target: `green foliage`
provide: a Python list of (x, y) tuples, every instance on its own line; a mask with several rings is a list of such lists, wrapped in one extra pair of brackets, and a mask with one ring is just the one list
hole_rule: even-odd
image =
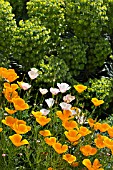
[(84, 97), (86, 98), (84, 99), (90, 99), (91, 101), (91, 98), (95, 98), (95, 97), (99, 99), (104, 100), (104, 104), (101, 106), (101, 110), (98, 110), (97, 108), (98, 115), (102, 115), (104, 112), (105, 116), (107, 114), (112, 114), (110, 113), (106, 113), (106, 111), (109, 107), (109, 104), (112, 102), (113, 98), (113, 80), (111, 77), (110, 79), (108, 78), (102, 77), (100, 80), (95, 78), (96, 79), (89, 79), (87, 93)]
[(47, 45), (45, 45), (47, 42), (49, 38), (49, 30), (48, 30), (43, 26), (37, 25), (36, 21), (32, 22), (31, 20), (26, 20), (25, 23), (22, 19), (21, 21), (20, 19), (19, 26), (15, 32), (14, 38), (13, 51), (13, 56), (18, 59), (19, 59), (20, 63), (21, 64), (25, 63), (26, 68), (29, 69), (33, 64), (34, 66), (36, 61), (37, 66), (39, 61), (43, 57), (42, 52), (44, 55), (45, 49), (43, 48)]
[(25, 20), (26, 16), (26, 12), (25, 5), (26, 0), (19, 0), (15, 2), (15, 0), (8, 0), (9, 3), (10, 1), (10, 3), (13, 8), (13, 13), (14, 13), (17, 20), (17, 21), (21, 19), (19, 18), (24, 18)]
[[(69, 3), (66, 4), (66, 17), (68, 30), (72, 30), (74, 34), (75, 35), (80, 39), (82, 39), (82, 41), (88, 48), (84, 51), (86, 51), (86, 55), (87, 61), (85, 69), (87, 69), (89, 73), (94, 71), (96, 67), (101, 66), (102, 66), (105, 60), (110, 53), (111, 52), (110, 45), (109, 41), (104, 38), (103, 31), (104, 27), (106, 27), (108, 19), (107, 14), (107, 6), (103, 1), (99, 0), (100, 1), (95, 1), (87, 0), (86, 3), (84, 3), (77, 1), (76, 2), (72, 0), (70, 0)], [(82, 57), (83, 57), (82, 53), (81, 56)], [(83, 48), (82, 48), (83, 50), (85, 49)], [(78, 58), (77, 58), (78, 60), (80, 59)]]
[[(68, 77), (66, 78), (70, 80), (71, 79), (70, 75), (71, 76), (68, 72), (69, 70), (65, 62), (63, 62), (65, 61), (61, 59), (61, 60), (58, 58), (54, 56), (47, 57), (49, 56), (44, 56), (44, 59), (39, 62), (40, 69), (41, 71), (40, 80), (37, 81), (42, 81), (46, 83), (49, 83), (49, 85), (53, 85), (55, 82), (59, 82), (64, 81), (66, 76)], [(61, 76), (62, 74), (62, 78), (61, 80)], [(51, 83), (50, 81), (51, 79)]]
[[(41, 63), (45, 60), (45, 56), (49, 57), (54, 56), (55, 60), (57, 59), (61, 62), (65, 63), (66, 67), (69, 71), (71, 75), (70, 81), (80, 74), (81, 71), (85, 70), (89, 73), (95, 72), (96, 68), (102, 66), (104, 62), (107, 58), (112, 52), (111, 45), (109, 40), (110, 36), (109, 29), (112, 30), (112, 18), (110, 14), (112, 13), (112, 3), (105, 0), (89, 0), (85, 1), (81, 0), (76, 0), (76, 2), (73, 0), (64, 1), (66, 0), (35, 0), (25, 1), (19, 0), (17, 3), (13, 0), (9, 0), (12, 6), (11, 7), (9, 3), (2, 0), (0, 8), (1, 18), (1, 29), (2, 29), (0, 37), (3, 40), (0, 48), (2, 48), (2, 54), (4, 51), (4, 57), (8, 57), (11, 52), (14, 58), (18, 59), (20, 64), (24, 63), (26, 71), (31, 67), (35, 67), (39, 68)], [(48, 67), (48, 76), (54, 72), (54, 64)], [(62, 78), (62, 72), (65, 72), (60, 63), (59, 66), (61, 73), (60, 72), (58, 76)], [(12, 7), (14, 12), (16, 16), (17, 24), (12, 13)], [(68, 81), (69, 80), (66, 75), (64, 81)], [(107, 27), (109, 22), (109, 28)], [(22, 13), (23, 9), (25, 11)]]
[(1, 65), (5, 65), (7, 61), (7, 59), (11, 51), (12, 47), (13, 32), (16, 28), (16, 23), (14, 19), (14, 14), (12, 14), (12, 8), (9, 3), (10, 2), (4, 2), (6, 1), (2, 0), (0, 2), (0, 63)]

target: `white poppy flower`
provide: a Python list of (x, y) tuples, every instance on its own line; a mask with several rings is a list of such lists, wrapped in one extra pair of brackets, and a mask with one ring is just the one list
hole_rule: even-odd
[(47, 93), (49, 91), (46, 89), (39, 88), (40, 93), (43, 95)]
[(64, 102), (63, 102), (59, 104), (61, 106), (62, 110), (70, 110), (72, 106), (71, 104), (68, 104)]
[(69, 103), (75, 99), (75, 96), (70, 96), (72, 95), (68, 94), (67, 95), (63, 97), (64, 102)]
[(41, 109), (40, 112), (43, 113), (41, 114), (45, 116), (49, 114), (50, 110), (45, 109)]
[(31, 86), (30, 84), (23, 82), (17, 82), (20, 87), (24, 90), (28, 90)]
[(50, 91), (53, 95), (56, 95), (60, 92), (58, 88), (52, 88), (51, 86)]
[(47, 104), (50, 109), (52, 107), (54, 103), (54, 99), (52, 98), (48, 98), (50, 99), (45, 99), (45, 101)]
[(67, 83), (60, 83), (62, 84), (58, 83), (57, 84), (57, 85), (61, 93), (64, 93), (71, 88)]
[(31, 71), (28, 72), (29, 77), (32, 79), (34, 79), (38, 77), (39, 76), (38, 71), (36, 68), (31, 68)]

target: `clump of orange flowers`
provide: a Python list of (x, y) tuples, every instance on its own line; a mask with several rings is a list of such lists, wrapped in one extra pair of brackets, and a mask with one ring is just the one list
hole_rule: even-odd
[[(96, 154), (98, 152), (98, 148), (100, 149), (105, 147), (109, 149), (112, 154), (113, 154), (113, 127), (110, 127), (107, 123), (103, 123), (97, 122), (91, 118), (88, 119), (87, 123), (89, 123), (90, 129), (88, 129), (88, 124), (87, 124), (83, 126), (76, 122), (76, 114), (74, 115), (72, 111), (73, 111), (72, 107), (70, 110), (57, 111), (54, 117), (58, 120), (58, 124), (60, 122), (63, 127), (62, 128), (62, 132), (64, 132), (57, 137), (51, 135), (54, 134), (48, 130), (52, 127), (54, 130), (54, 124), (52, 125), (53, 122), (51, 121), (52, 117), (46, 116), (41, 113), (43, 112), (37, 111), (32, 111), (32, 114), (36, 120), (37, 123), (39, 128), (38, 135), (42, 139), (44, 139), (44, 143), (48, 145), (52, 150), (59, 154), (59, 155), (62, 159), (70, 164), (70, 166), (76, 167), (79, 166), (79, 162), (74, 162), (79, 158), (75, 155), (79, 153), (84, 157), (92, 156)], [(16, 90), (18, 89), (18, 85), (14, 83), (15, 84), (11, 83), (16, 80), (18, 77), (14, 70), (10, 69), (0, 68), (0, 77), (4, 78), (7, 82), (4, 85), (3, 93), (5, 97), (10, 104), (11, 108), (5, 107), (5, 111), (11, 115), (12, 115), (19, 111), (23, 111), (30, 108), (29, 107), (29, 106), (24, 99), (21, 98)], [(14, 116), (6, 116), (1, 122), (11, 128), (16, 134), (9, 136), (9, 138), (16, 147), (17, 147), (28, 144), (30, 143), (25, 139), (22, 139), (22, 135), (26, 134), (27, 132), (31, 131), (31, 126), (27, 125), (26, 121), (18, 119)], [(102, 166), (99, 161), (98, 159), (95, 159), (93, 163), (91, 163), (90, 159), (84, 159), (82, 162), (83, 165), (89, 169), (87, 170), (103, 170)], [(84, 92), (87, 88), (88, 87), (80, 84), (79, 85), (75, 85), (74, 87), (78, 93), (80, 93)], [(92, 98), (92, 102), (96, 107), (99, 106), (105, 102), (103, 100), (99, 100), (96, 98)], [(93, 132), (97, 131), (101, 132), (97, 135), (95, 134), (96, 138), (92, 141), (85, 140), (91, 134), (93, 137)], [(108, 132), (109, 137), (103, 136), (102, 133), (104, 132)], [(53, 170), (53, 168), (49, 166), (48, 170)], [(0, 128), (0, 133), (2, 130), (2, 128)], [(47, 128), (49, 129), (44, 129), (44, 128), (45, 127)], [(62, 141), (62, 137), (63, 135), (63, 139)]]

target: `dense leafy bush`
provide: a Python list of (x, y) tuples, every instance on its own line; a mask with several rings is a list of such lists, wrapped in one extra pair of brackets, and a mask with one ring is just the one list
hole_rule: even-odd
[[(111, 78), (107, 78), (103, 77), (100, 79), (96, 79), (98, 78), (93, 79), (89, 79), (88, 83), (88, 87), (89, 86), (87, 91), (88, 91), (86, 95), (85, 94), (85, 99), (89, 100), (91, 98), (96, 96), (99, 99), (101, 99), (105, 101), (105, 102), (101, 108), (101, 111), (100, 109), (96, 109), (95, 114), (96, 117), (97, 115), (102, 117), (102, 119), (103, 119), (111, 114), (111, 111), (110, 110), (106, 110), (110, 107), (110, 104), (113, 100), (113, 79)], [(89, 104), (86, 105), (89, 107)]]
[(4, 2), (4, 0), (1, 0), (0, 3), (0, 43), (1, 41), (0, 46), (0, 64), (5, 65), (7, 61), (9, 55), (12, 49), (13, 40), (12, 42), (13, 37), (13, 33), (15, 30), (17, 26), (16, 25), (16, 21), (13, 19), (14, 15), (13, 13), (12, 15), (12, 8), (9, 3), (10, 2)]
[[(27, 69), (30, 68), (30, 64), (39, 67), (39, 63), (41, 62), (41, 59), (46, 60), (45, 56), (49, 57), (53, 55), (58, 58), (65, 62), (70, 72), (72, 77), (75, 78), (82, 70), (86, 69), (88, 74), (94, 71), (97, 67), (102, 66), (104, 62), (108, 55), (112, 52), (109, 40), (106, 36), (108, 33), (108, 26), (109, 18), (111, 19), (110, 13), (112, 10), (111, 2), (101, 1), (88, 1), (81, 1), (77, 0), (76, 2), (72, 0), (67, 1), (63, 0), (57, 0), (59, 1), (51, 0), (52, 1), (46, 0), (41, 1), (39, 0), (19, 1), (15, 4), (13, 0), (9, 0), (9, 1), (13, 7), (13, 11), (16, 16), (16, 20), (18, 20), (18, 27), (16, 24), (14, 19), (8, 15), (13, 16), (11, 6), (6, 2), (2, 0), (2, 5), (10, 7), (10, 12), (5, 13), (3, 21), (6, 21), (9, 16), (8, 22), (12, 22), (13, 24), (9, 24), (9, 29), (14, 31), (5, 34), (5, 39), (10, 36), (11, 36), (12, 41), (9, 45), (10, 52), (7, 52), (7, 54), (12, 53), (14, 57), (19, 60), (20, 64), (24, 62)], [(22, 20), (19, 21), (17, 15), (17, 11), (20, 11), (27, 6), (26, 14), (20, 14)], [(6, 29), (6, 25), (2, 25), (2, 29)], [(4, 8), (1, 7), (0, 11), (3, 13)], [(25, 15), (28, 15), (27, 20), (25, 19)], [(7, 42), (4, 42), (4, 49), (6, 45)], [(109, 29), (111, 30), (112, 25)], [(52, 66), (54, 70), (54, 66)]]

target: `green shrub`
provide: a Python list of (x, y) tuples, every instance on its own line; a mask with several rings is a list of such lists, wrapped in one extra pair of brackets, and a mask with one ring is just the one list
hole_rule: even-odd
[[(40, 69), (40, 63), (44, 62), (46, 68), (45, 56), (51, 57), (52, 56), (60, 62), (63, 62), (70, 73), (70, 82), (74, 81), (74, 80), (80, 73), (80, 72), (85, 70), (89, 74), (95, 72), (96, 68), (102, 66), (106, 59), (112, 52), (111, 45), (109, 39), (111, 34), (112, 26), (112, 18), (110, 14), (112, 11), (112, 2), (105, 1), (99, 0), (87, 0), (83, 1), (77, 0), (76, 1), (72, 0), (64, 1), (66, 0), (31, 0), (27, 2), (27, 10), (25, 10), (29, 12), (24, 14), (27, 15), (27, 19), (21, 11), (25, 6), (25, 1), (14, 2), (14, 0), (9, 0), (9, 1), (13, 7), (16, 18), (18, 21), (17, 13), (20, 13), (20, 19), (17, 25), (12, 12), (12, 8), (9, 3), (2, 0), (0, 3), (0, 18), (1, 26), (0, 38), (2, 43), (0, 49), (0, 53), (4, 53), (4, 57), (8, 57), (11, 53), (15, 59), (19, 60), (19, 63), (25, 66), (26, 71), (31, 67), (36, 67)], [(50, 69), (48, 66), (48, 76), (53, 73), (54, 68), (54, 64), (51, 64)], [(59, 77), (63, 78), (62, 77), (62, 72), (64, 72), (64, 68), (59, 63), (59, 67), (61, 71), (61, 75), (59, 72)], [(68, 81), (66, 75), (63, 81)], [(107, 27), (109, 22), (109, 28)], [(110, 33), (108, 32), (110, 27)]]
[(14, 14), (12, 14), (12, 8), (9, 3), (10, 2), (4, 2), (6, 1), (2, 0), (0, 2), (0, 65), (6, 65), (8, 60), (7, 60), (12, 49), (12, 45), (13, 33), (15, 30), (17, 26), (16, 27), (16, 22), (14, 18)]
[(26, 18), (25, 4), (25, 1), (27, 0), (19, 0), (15, 2), (15, 0), (8, 0), (9, 3), (10, 1), (10, 3), (13, 8), (13, 13), (14, 13), (17, 20), (17, 21), (21, 19), (19, 18), (23, 19), (21, 18)]
[[(111, 78), (107, 78), (103, 77), (100, 79), (96, 79), (98, 78), (93, 79), (89, 79), (88, 84), (88, 88), (87, 92), (88, 91), (86, 95), (85, 96), (84, 95), (85, 99), (90, 100), (91, 98), (95, 98), (95, 97), (99, 99), (104, 100), (104, 104), (101, 106), (101, 110), (100, 108), (97, 108), (95, 113), (98, 115), (101, 115), (108, 116), (112, 113), (106, 110), (109, 108), (111, 101), (112, 103), (113, 97), (113, 79)], [(90, 103), (88, 104), (87, 102), (87, 106), (91, 105), (90, 104)]]

